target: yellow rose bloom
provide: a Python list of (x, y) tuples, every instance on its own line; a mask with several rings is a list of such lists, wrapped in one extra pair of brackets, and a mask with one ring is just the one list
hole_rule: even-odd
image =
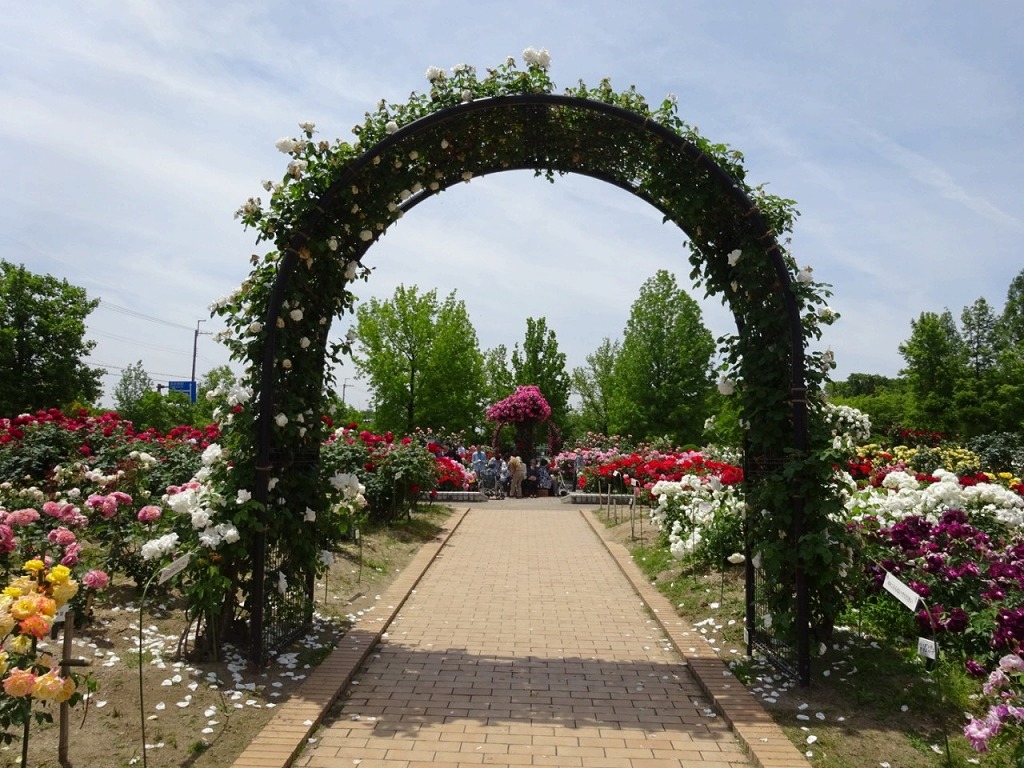
[(12, 585), (5, 587), (1, 595), (5, 597), (16, 598), (21, 596), (24, 594), (23, 590), (19, 587)]
[(70, 577), (71, 573), (70, 569), (66, 566), (60, 564), (53, 567), (47, 575), (46, 580), (53, 584), (61, 583), (67, 581)]
[(26, 595), (35, 592), (38, 586), (33, 578), (26, 576), (22, 576), (12, 581), (9, 588), (19, 590), (21, 595)]
[(54, 701), (57, 703), (63, 703), (70, 699), (77, 687), (75, 680), (70, 677), (63, 678), (63, 689), (55, 696)]
[(4, 675), (8, 669), (8, 653), (0, 648), (0, 676)]
[(78, 582), (74, 580), (69, 580), (64, 582), (52, 585), (52, 596), (57, 607), (62, 606), (76, 594), (79, 588)]
[(32, 648), (32, 638), (25, 635), (18, 635), (11, 639), (9, 643), (9, 650), (20, 655), (24, 655), (30, 652)]
[(37, 559), (33, 559), (26, 562), (23, 566), (23, 570), (33, 573), (37, 573), (45, 568), (45, 565), (42, 560)]
[(22, 620), (37, 613), (38, 609), (38, 604), (34, 596), (28, 595), (16, 600), (11, 607), (11, 615), (17, 620)]
[(16, 623), (16, 619), (9, 612), (0, 613), (0, 637), (8, 635), (13, 629)]
[(35, 680), (33, 688), (33, 695), (37, 698), (43, 701), (51, 701), (55, 700), (63, 693), (65, 685), (65, 680), (57, 674), (56, 670), (52, 670), (42, 675), (38, 676)]

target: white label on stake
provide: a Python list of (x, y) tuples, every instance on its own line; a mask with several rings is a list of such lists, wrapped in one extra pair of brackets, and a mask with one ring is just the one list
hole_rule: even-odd
[(886, 571), (883, 587), (911, 610), (916, 609), (921, 596), (912, 589), (890, 573)]
[(923, 638), (918, 638), (918, 654), (924, 657), (934, 660), (937, 658), (937, 646), (934, 640)]
[(54, 617), (53, 622), (55, 624), (64, 622), (70, 607), (70, 603), (64, 603), (57, 611)]
[(190, 559), (191, 553), (187, 553), (162, 569), (159, 574), (158, 583), (162, 584), (172, 577), (186, 568)]

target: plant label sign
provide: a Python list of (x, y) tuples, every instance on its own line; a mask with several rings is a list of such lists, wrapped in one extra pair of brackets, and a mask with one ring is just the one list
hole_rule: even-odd
[(159, 572), (158, 583), (162, 584), (175, 575), (181, 572), (188, 564), (192, 553), (188, 553), (171, 562)]
[(898, 599), (902, 603), (912, 610), (916, 608), (921, 596), (912, 589), (887, 571), (883, 584), (883, 588)]
[(927, 638), (918, 638), (918, 655), (934, 660), (937, 659), (937, 645), (935, 641)]

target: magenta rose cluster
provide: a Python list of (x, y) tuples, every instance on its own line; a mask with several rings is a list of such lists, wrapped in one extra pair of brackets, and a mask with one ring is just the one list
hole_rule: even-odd
[(514, 393), (508, 397), (490, 406), (486, 412), (486, 416), (489, 420), (499, 423), (520, 423), (528, 421), (542, 422), (551, 416), (551, 408), (538, 387), (534, 385), (523, 385), (517, 387)]

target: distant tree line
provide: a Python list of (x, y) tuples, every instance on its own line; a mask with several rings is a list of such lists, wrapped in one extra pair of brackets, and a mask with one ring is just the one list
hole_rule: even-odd
[(964, 440), (995, 433), (1024, 433), (1024, 269), (1010, 283), (1004, 305), (999, 312), (983, 297), (961, 310), (958, 321), (947, 307), (941, 312), (927, 311), (911, 322), (911, 336), (898, 347), (906, 365), (896, 378), (864, 373), (851, 374), (845, 381), (832, 382), (827, 389), (831, 402), (853, 406), (869, 414), (876, 429), (882, 431), (896, 427), (940, 432)]

